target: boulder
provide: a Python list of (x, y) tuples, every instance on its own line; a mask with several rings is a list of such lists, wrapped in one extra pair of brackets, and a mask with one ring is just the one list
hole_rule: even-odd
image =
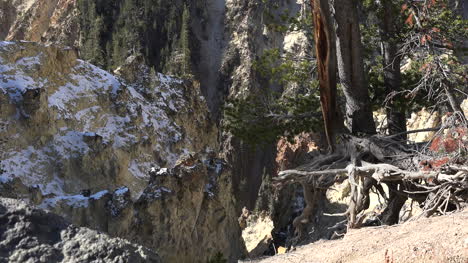
[(107, 235), (86, 228), (73, 226), (59, 216), (28, 205), (20, 200), (0, 198), (0, 262), (73, 262), (142, 262), (155, 263), (162, 262), (157, 253), (142, 246), (133, 244), (126, 240), (119, 238), (112, 238)]

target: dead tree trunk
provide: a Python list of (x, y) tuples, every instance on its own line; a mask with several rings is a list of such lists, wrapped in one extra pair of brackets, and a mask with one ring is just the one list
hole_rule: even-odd
[(311, 0), (314, 28), (314, 34), (318, 74), (320, 89), (320, 97), (326, 136), (330, 151), (333, 151), (334, 139), (335, 141), (334, 134), (340, 124), (340, 116), (336, 101), (336, 88), (337, 83), (336, 78), (336, 70), (337, 68), (335, 42), (335, 34), (331, 17), (330, 8), (328, 0)]
[(352, 134), (363, 133), (370, 134), (374, 134), (376, 131), (365, 77), (364, 72), (361, 37), (356, 5), (353, 0), (335, 0), (335, 17), (337, 25), (336, 35), (337, 57), (339, 75), (339, 79), (346, 98), (346, 112), (345, 121)]

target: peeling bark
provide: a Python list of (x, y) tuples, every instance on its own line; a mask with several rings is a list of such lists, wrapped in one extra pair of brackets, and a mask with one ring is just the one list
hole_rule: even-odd
[(337, 67), (335, 41), (335, 34), (331, 17), (330, 8), (328, 0), (311, 0), (314, 28), (314, 34), (317, 63), (318, 74), (320, 86), (320, 97), (326, 136), (330, 151), (333, 151), (334, 146), (334, 135), (340, 124), (340, 116), (336, 101), (337, 88), (336, 71)]

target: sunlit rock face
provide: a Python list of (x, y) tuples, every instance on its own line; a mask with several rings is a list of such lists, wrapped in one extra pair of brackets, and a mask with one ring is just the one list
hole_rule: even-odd
[[(125, 184), (137, 196), (147, 184), (149, 171), (152, 167), (173, 166), (179, 155), (190, 151), (199, 152), (215, 147), (216, 132), (211, 123), (206, 105), (197, 88), (188, 83), (154, 72), (145, 67), (131, 67), (138, 60), (131, 58), (120, 70), (122, 78), (109, 73), (78, 59), (74, 49), (54, 46), (45, 46), (33, 43), (0, 42), (0, 148), (0, 182), (5, 183), (19, 179), (24, 185), (39, 187), (43, 194), (74, 194), (88, 188), (93, 191), (116, 188)], [(126, 84), (125, 78), (131, 74), (139, 77), (133, 84)], [(125, 67), (129, 68), (131, 72), (125, 71)]]
[(76, 224), (105, 232), (113, 236), (125, 238), (158, 251), (164, 262), (204, 262), (219, 254), (233, 262), (245, 252), (237, 219), (235, 195), (232, 186), (232, 169), (212, 150), (217, 148), (217, 131), (211, 120), (207, 106), (197, 87), (187, 82), (156, 73), (145, 66), (141, 57), (131, 57), (112, 74), (78, 59), (74, 49), (26, 42), (0, 42), (0, 136), (1, 140), (0, 165), (0, 196), (26, 199), (40, 208), (55, 212)]
[[(26, 55), (34, 58), (42, 52), (48, 56), (47, 49), (59, 49), (48, 67), (38, 65), (22, 74), (31, 78), (38, 89), (28, 88), (16, 104), (3, 88), (0, 92), (1, 122), (10, 123), (0, 133), (18, 140), (18, 147), (7, 141), (6, 151), (0, 155), (3, 167), (10, 167), (1, 173), (0, 193), (12, 197), (26, 197), (35, 203), (64, 215), (76, 222), (111, 232), (106, 208), (127, 207), (126, 202), (136, 202), (148, 186), (148, 169), (172, 166), (181, 154), (189, 152), (204, 153), (212, 149), (233, 168), (222, 176), (224, 190), (209, 203), (197, 192), (197, 200), (190, 203), (191, 182), (186, 181), (178, 187), (174, 198), (184, 197), (183, 201), (164, 202), (174, 213), (162, 218), (163, 213), (151, 212), (154, 223), (164, 222), (172, 242), (157, 241), (153, 245), (167, 246), (163, 254), (178, 247), (190, 252), (186, 255), (172, 255), (188, 261), (198, 255), (210, 256), (217, 249), (232, 261), (241, 254), (237, 240), (225, 241), (237, 231), (231, 219), (239, 216), (241, 207), (255, 208), (259, 195), (271, 200), (273, 190), (261, 187), (269, 184), (265, 179), (276, 174), (274, 145), (252, 150), (228, 134), (219, 132), (211, 118), (222, 122), (222, 107), (226, 98), (249, 96), (268, 86), (267, 80), (252, 70), (252, 65), (265, 51), (274, 48), (293, 53), (299, 57), (312, 50), (306, 35), (294, 28), (287, 32), (278, 32), (269, 28), (270, 21), (264, 18), (266, 13), (300, 15), (305, 17), (306, 11), (302, 0), (277, 0), (274, 5), (259, 1), (237, 0), (212, 0), (174, 1), (180, 4), (189, 3), (192, 34), (191, 45), (194, 64), (193, 74), (198, 84), (187, 83), (152, 72), (144, 66), (149, 58), (131, 57), (111, 74), (78, 59), (84, 52), (80, 37), (89, 29), (80, 26), (80, 11), (76, 0), (0, 0), (9, 14), (0, 17), (0, 21), (5, 27), (0, 28), (0, 39), (33, 41), (53, 45)], [(188, 236), (175, 231), (178, 220), (167, 223), (178, 215), (176, 211), (186, 211), (203, 205), (210, 205), (209, 211), (226, 211), (222, 212), (208, 212), (205, 218), (187, 222), (197, 227)], [(2, 58), (21, 72), (23, 68), (6, 55)], [(53, 47), (57, 43), (74, 47), (77, 51)], [(209, 227), (219, 215), (225, 213), (226, 219)], [(285, 87), (285, 92), (294, 93), (302, 88)], [(146, 238), (156, 239), (157, 233), (150, 235), (134, 235)], [(114, 20), (109, 22), (116, 31), (120, 25)], [(122, 195), (116, 195), (117, 189), (129, 189)], [(228, 228), (213, 235), (209, 230)], [(234, 201), (236, 214), (226, 200)], [(35, 74), (47, 82), (43, 85), (39, 78), (27, 74)], [(54, 61), (63, 58), (69, 65)], [(22, 168), (14, 172), (12, 168), (16, 164)], [(146, 45), (144, 49), (155, 49), (154, 45)], [(54, 94), (63, 88), (65, 95)], [(113, 201), (124, 197), (123, 204)], [(225, 245), (234, 242), (230, 251)], [(134, 54), (133, 50), (122, 50), (128, 54)], [(39, 74), (39, 70), (48, 70), (47, 74)], [(169, 56), (176, 50), (166, 50)], [(20, 43), (34, 47), (32, 43)], [(22, 111), (32, 117), (24, 117)], [(119, 1), (107, 0), (112, 4)]]
[[(181, 157), (174, 168), (153, 169), (149, 172), (150, 180), (143, 192), (137, 200), (131, 200), (131, 189), (124, 187), (109, 191), (89, 192), (72, 195), (50, 197), (42, 195), (39, 207), (62, 215), (76, 224), (91, 227), (114, 236), (125, 238), (134, 242), (156, 250), (165, 262), (197, 262), (204, 263), (213, 258), (219, 253), (230, 262), (235, 262), (239, 256), (246, 253), (241, 237), (241, 232), (237, 219), (234, 196), (232, 190), (230, 178), (232, 172), (224, 161), (209, 155), (188, 154)], [(175, 253), (181, 250), (185, 253)]]
[(3, 26), (0, 29), (0, 40), (25, 40), (37, 42), (52, 43), (60, 43), (74, 46), (78, 45), (80, 28), (78, 21), (78, 12), (75, 0), (0, 0), (0, 22)]

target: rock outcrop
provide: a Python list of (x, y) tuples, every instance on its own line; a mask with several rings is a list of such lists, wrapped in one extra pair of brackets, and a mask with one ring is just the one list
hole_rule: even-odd
[[(180, 0), (178, 5), (189, 2), (191, 26), (191, 55), (195, 65), (194, 76), (200, 87), (153, 73), (145, 66), (147, 57), (130, 57), (123, 66), (115, 71), (117, 78), (81, 60), (63, 68), (42, 67), (42, 60), (30, 69), (17, 64), (18, 59), (4, 59), (10, 67), (21, 69), (20, 75), (33, 82), (32, 86), (45, 88), (21, 90), (18, 102), (13, 103), (4, 91), (0, 99), (9, 110), (7, 122), (2, 108), (1, 120), (5, 122), (0, 135), (17, 139), (19, 147), (15, 148), (8, 141), (4, 143), (7, 155), (0, 156), (3, 167), (1, 190), (6, 196), (30, 198), (35, 203), (43, 204), (47, 200), (58, 200), (54, 204), (64, 207), (56, 210), (77, 222), (83, 222), (77, 218), (96, 219), (94, 223), (82, 223), (111, 232), (104, 214), (106, 202), (99, 201), (116, 196), (114, 190), (126, 185), (134, 203), (148, 186), (147, 171), (152, 168), (171, 167), (182, 153), (193, 152), (202, 153), (214, 150), (234, 168), (222, 176), (224, 188), (219, 197), (229, 221), (233, 215), (236, 220), (244, 206), (254, 210), (259, 195), (271, 200), (273, 192), (268, 186), (269, 178), (275, 175), (275, 144), (253, 149), (228, 134), (219, 133), (209, 116), (222, 123), (222, 106), (225, 99), (246, 96), (267, 87), (283, 93), (281, 85), (271, 85), (266, 78), (253, 70), (252, 65), (267, 50), (274, 48), (301, 56), (309, 49), (307, 36), (294, 28), (287, 32), (273, 30), (270, 25), (276, 21), (263, 18), (272, 15), (278, 18), (285, 14), (305, 16), (303, 1), (278, 0), (272, 5), (258, 1), (237, 0), (193, 1)], [(81, 28), (79, 4), (77, 0), (16, 0), (15, 4), (0, 0), (0, 4), (8, 6), (8, 15), (0, 18), (8, 22), (0, 38), (65, 44), (75, 48), (67, 50), (70, 55), (83, 54), (83, 34), (86, 29)], [(49, 70), (55, 83), (53, 88), (35, 82), (41, 75), (36, 69)], [(54, 105), (50, 105), (50, 96), (61, 86), (66, 86), (63, 100)], [(76, 208), (65, 208), (79, 200), (86, 200), (91, 208), (82, 213)], [(206, 235), (201, 242), (191, 237), (179, 237), (202, 245), (209, 238), (220, 240), (220, 235)], [(237, 244), (231, 251), (219, 250), (232, 260), (240, 249)], [(106, 38), (119, 30), (115, 20), (106, 22), (112, 25)], [(192, 207), (185, 201), (170, 203), (177, 212), (180, 206)], [(189, 195), (190, 183), (186, 182), (178, 195)], [(86, 90), (81, 98), (76, 98), (77, 87), (92, 87)], [(154, 46), (145, 46), (142, 40), (142, 53), (146, 54)], [(139, 53), (134, 50), (123, 50), (122, 56)], [(23, 128), (28, 133), (23, 140), (17, 133)], [(72, 76), (82, 76), (80, 83), (73, 85), (74, 80)], [(156, 121), (146, 121), (150, 116), (163, 116)], [(176, 50), (164, 50), (168, 54), (174, 54)], [(234, 203), (234, 212), (226, 200)], [(60, 49), (56, 57), (61, 57), (64, 50)], [(89, 83), (103, 83), (96, 88)], [(40, 52), (33, 53), (27, 57), (36, 57)], [(114, 125), (116, 129), (109, 130), (108, 124)], [(117, 11), (108, 13), (126, 16)], [(286, 92), (297, 87), (287, 87)], [(36, 44), (21, 43), (32, 47)], [(213, 212), (209, 217), (218, 218)], [(163, 47), (169, 43), (157, 43)], [(13, 172), (15, 166), (22, 169)], [(164, 258), (164, 250), (158, 250)], [(112, 14), (107, 19), (116, 19)], [(118, 90), (117, 95), (112, 95), (114, 90)], [(21, 117), (13, 120), (15, 114)], [(150, 53), (161, 52), (153, 49)], [(14, 54), (16, 49), (10, 46)]]
[(56, 215), (30, 206), (19, 200), (0, 198), (0, 262), (124, 262), (142, 262), (155, 263), (162, 262), (156, 253), (148, 249), (119, 238), (112, 238), (108, 236), (86, 228), (82, 228), (71, 225), (62, 218)]
[[(242, 97), (258, 91), (264, 87), (270, 86), (275, 91), (282, 92), (280, 85), (272, 85), (262, 76), (253, 70), (252, 65), (267, 50), (275, 48), (285, 52), (290, 52), (300, 57), (310, 50), (310, 41), (302, 31), (295, 27), (285, 32), (273, 30), (270, 26), (286, 14), (293, 16), (306, 16), (305, 7), (302, 0), (276, 0), (274, 4), (257, 1), (235, 0), (216, 0), (212, 1), (200, 0), (193, 1), (179, 0), (177, 6), (189, 3), (192, 60), (194, 65), (193, 72), (212, 114), (217, 120), (222, 119), (222, 106), (226, 98)], [(110, 24), (105, 30), (111, 35), (119, 31), (119, 25), (115, 23), (118, 18), (132, 15), (119, 12), (121, 4), (109, 4), (109, 8), (117, 8), (111, 12), (104, 12), (105, 8), (96, 6), (96, 10), (82, 10), (77, 0), (15, 0), (13, 4), (8, 0), (0, 0), (10, 11), (3, 18), (6, 23), (4, 37), (9, 40), (39, 41), (45, 43), (58, 43), (75, 47), (79, 52), (84, 53), (82, 36), (91, 29), (82, 28), (81, 15), (94, 12), (106, 18)], [(274, 172), (275, 147), (273, 145), (251, 150), (230, 135), (226, 135), (219, 139), (222, 143), (220, 152), (233, 166), (242, 168), (234, 170), (233, 183), (239, 198), (238, 212), (244, 206), (254, 208), (259, 189), (264, 177), (272, 176)], [(163, 43), (158, 39), (155, 44), (149, 41), (139, 43), (145, 54), (155, 46), (144, 46), (154, 44), (163, 48), (167, 43)], [(166, 56), (178, 53), (171, 44), (165, 52)], [(156, 17), (169, 17), (168, 13), (160, 13)], [(133, 54), (136, 50), (121, 50), (127, 54)], [(162, 50), (151, 50), (151, 54), (159, 54)], [(112, 38), (106, 34), (105, 44)], [(100, 47), (104, 53), (108, 47)], [(171, 60), (171, 58), (162, 58), (160, 54), (161, 60)], [(181, 32), (171, 32), (177, 35)], [(142, 21), (150, 23), (155, 21)]]
[(76, 0), (45, 0), (41, 1), (31, 0), (0, 0), (0, 8), (3, 12), (0, 13), (0, 22), (3, 22), (0, 31), (0, 40), (23, 40), (48, 43), (59, 43), (76, 46), (78, 45), (80, 28), (78, 21), (78, 11), (76, 7)]
[(269, 249), (270, 245), (273, 240), (272, 232), (274, 228), (274, 223), (270, 217), (264, 212), (259, 214), (249, 215), (246, 221), (245, 230), (244, 228), (242, 234), (246, 247), (248, 254), (249, 258), (256, 258), (261, 256)]
[[(231, 171), (223, 160), (212, 157), (203, 158), (195, 154), (190, 154), (182, 157), (174, 168), (170, 169), (164, 168), (151, 171), (151, 180), (139, 198), (134, 201), (130, 198), (130, 190), (125, 186), (112, 191), (102, 191), (95, 193), (84, 193), (77, 195), (54, 197), (42, 197), (41, 207), (62, 215), (79, 225), (86, 226), (108, 233), (112, 236), (122, 237), (157, 250), (165, 262), (206, 262), (220, 253), (232, 263), (245, 252), (236, 215), (235, 201), (230, 183)], [(175, 251), (184, 251), (184, 253), (175, 253)]]
[[(197, 87), (188, 82), (172, 78), (155, 72), (146, 67), (141, 57), (130, 57), (116, 72), (116, 76), (78, 59), (74, 49), (57, 46), (47, 46), (30, 42), (0, 42), (0, 196), (24, 199), (64, 216), (75, 224), (103, 231), (113, 236), (124, 237), (159, 251), (165, 262), (204, 262), (219, 253), (233, 262), (244, 252), (237, 220), (236, 204), (231, 183), (232, 172), (222, 161), (215, 158), (217, 131), (211, 120), (207, 106)], [(202, 153), (191, 157), (190, 152)], [(165, 171), (162, 167), (175, 167)]]
[[(136, 196), (147, 186), (148, 172), (152, 167), (172, 166), (181, 154), (189, 152), (202, 152), (216, 147), (216, 129), (211, 122), (205, 102), (198, 90), (189, 83), (153, 72), (140, 63), (138, 68), (131, 66), (139, 61), (132, 57), (120, 70), (120, 78), (76, 58), (78, 54), (73, 49), (54, 46), (45, 46), (33, 43), (0, 42), (0, 148), (0, 182), (5, 183), (19, 179), (24, 185), (39, 187), (44, 194), (74, 194), (87, 189), (93, 191), (116, 188), (123, 185), (128, 186)], [(127, 84), (126, 78), (131, 78), (131, 73), (139, 79), (132, 78), (133, 84)]]

